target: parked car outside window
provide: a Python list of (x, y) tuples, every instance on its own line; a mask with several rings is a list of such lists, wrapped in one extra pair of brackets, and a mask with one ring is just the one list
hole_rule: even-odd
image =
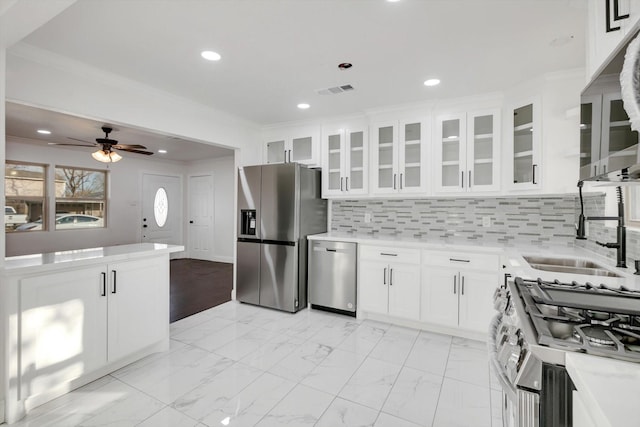
[[(64, 214), (56, 216), (56, 225), (55, 229), (91, 228), (103, 227), (103, 219), (95, 216), (80, 214)], [(42, 219), (21, 225), (15, 229), (17, 231), (21, 231), (42, 230)]]

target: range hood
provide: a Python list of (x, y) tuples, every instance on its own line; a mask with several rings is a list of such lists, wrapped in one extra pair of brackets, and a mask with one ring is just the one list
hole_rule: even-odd
[(640, 37), (636, 28), (619, 46), (581, 94), (580, 149), (580, 181), (617, 182), (640, 182), (640, 93)]

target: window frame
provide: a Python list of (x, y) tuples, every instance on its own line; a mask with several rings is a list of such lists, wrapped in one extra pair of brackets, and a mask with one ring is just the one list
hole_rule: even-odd
[[(9, 196), (5, 193), (4, 202), (5, 206), (9, 206), (9, 200), (21, 201), (36, 202), (42, 201), (42, 215), (41, 213), (42, 225), (41, 230), (29, 230), (30, 232), (47, 231), (49, 230), (48, 225), (48, 204), (49, 200), (48, 193), (50, 164), (31, 162), (20, 161), (5, 159), (5, 172), (7, 165), (12, 165), (35, 166), (43, 168), (43, 178), (42, 182), (43, 188), (43, 192), (42, 196)], [(5, 233), (21, 233), (24, 231), (11, 230), (7, 230), (5, 224)]]
[[(625, 204), (625, 225), (632, 228), (640, 229), (640, 190), (640, 186), (625, 186), (624, 190)], [(637, 206), (637, 214), (638, 218), (633, 219), (633, 215), (632, 207), (633, 205)]]
[[(106, 229), (108, 225), (108, 218), (109, 170), (107, 169), (102, 169), (78, 166), (72, 166), (55, 164), (53, 167), (53, 183), (52, 187), (53, 195), (54, 218), (52, 222), (52, 231), (82, 230), (93, 229)], [(55, 180), (56, 182), (56, 173), (58, 169), (69, 169), (100, 173), (104, 175), (103, 186), (103, 198), (99, 199), (91, 199), (87, 198), (83, 199), (79, 199), (60, 197), (56, 196)], [(90, 226), (84, 227), (66, 228), (58, 229), (56, 226), (56, 219), (58, 214), (57, 210), (59, 201), (73, 202), (102, 203), (103, 207), (102, 212), (102, 217), (103, 225), (100, 227)], [(69, 214), (88, 215), (88, 214), (75, 212)]]

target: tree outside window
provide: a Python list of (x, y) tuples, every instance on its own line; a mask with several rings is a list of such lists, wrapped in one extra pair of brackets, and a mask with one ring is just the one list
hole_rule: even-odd
[(56, 186), (56, 212), (55, 229), (69, 229), (105, 227), (106, 195), (106, 172), (104, 171), (57, 166), (55, 170), (55, 176), (56, 182), (62, 182), (61, 186)]

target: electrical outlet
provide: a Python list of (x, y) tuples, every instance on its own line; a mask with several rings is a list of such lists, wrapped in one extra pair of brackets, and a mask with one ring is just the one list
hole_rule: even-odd
[(372, 214), (369, 212), (368, 212), (364, 214), (364, 222), (366, 223), (370, 223), (372, 220)]
[(491, 227), (491, 217), (489, 216), (483, 216), (482, 219), (482, 227), (487, 228)]

